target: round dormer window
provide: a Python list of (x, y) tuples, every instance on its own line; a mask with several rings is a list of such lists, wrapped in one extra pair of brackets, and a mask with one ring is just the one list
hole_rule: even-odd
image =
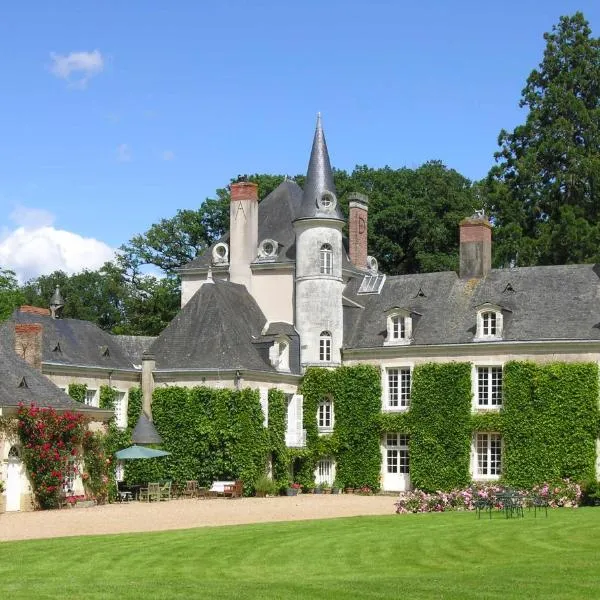
[(261, 242), (259, 249), (259, 256), (262, 258), (276, 258), (278, 251), (278, 243), (274, 240), (270, 239), (266, 239)]
[(321, 195), (318, 201), (318, 205), (320, 209), (327, 212), (332, 212), (335, 208), (337, 203), (337, 199), (334, 193), (327, 190), (325, 190)]
[(216, 264), (228, 263), (228, 245), (222, 242), (217, 244), (214, 246), (212, 254), (213, 256), (213, 263)]

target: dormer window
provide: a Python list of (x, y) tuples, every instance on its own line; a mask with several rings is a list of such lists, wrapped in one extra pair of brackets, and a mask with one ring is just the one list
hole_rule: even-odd
[(265, 239), (260, 243), (258, 251), (258, 256), (259, 260), (272, 260), (276, 259), (279, 249), (279, 245), (275, 240), (271, 239)]
[(477, 330), (475, 338), (476, 341), (497, 340), (502, 339), (503, 321), (503, 316), (501, 307), (487, 303), (478, 307), (477, 318)]
[(288, 338), (284, 336), (278, 336), (269, 350), (269, 356), (272, 366), (278, 371), (282, 371), (289, 372), (290, 368), (289, 363), (289, 352), (290, 343)]
[(331, 333), (328, 331), (324, 331), (320, 333), (319, 344), (319, 360), (322, 362), (331, 362)]
[(397, 345), (410, 344), (412, 340), (412, 320), (410, 311), (398, 308), (393, 308), (386, 312), (387, 322), (387, 333), (384, 345)]
[(329, 275), (333, 273), (333, 250), (330, 244), (323, 244), (320, 249), (320, 273)]
[(334, 418), (333, 407), (333, 402), (328, 398), (324, 398), (319, 404), (317, 414), (318, 433), (329, 433), (333, 431)]
[(216, 265), (223, 265), (229, 263), (229, 248), (227, 244), (222, 242), (218, 242), (214, 247), (212, 251), (212, 263)]

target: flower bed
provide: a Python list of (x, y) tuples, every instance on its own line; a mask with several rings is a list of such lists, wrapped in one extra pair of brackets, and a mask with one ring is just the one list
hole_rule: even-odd
[[(481, 484), (475, 484), (469, 488), (447, 492), (427, 493), (421, 490), (402, 492), (395, 504), (397, 513), (402, 514), (409, 513), (442, 512), (450, 510), (474, 510), (479, 499), (487, 499), (494, 507), (502, 508), (502, 500), (497, 497), (509, 489), (499, 485)], [(580, 485), (568, 480), (564, 480), (557, 482), (540, 484), (529, 490), (510, 490), (519, 494), (526, 500), (533, 497), (537, 497), (546, 501), (551, 508), (564, 507), (578, 507), (581, 501), (582, 493)]]

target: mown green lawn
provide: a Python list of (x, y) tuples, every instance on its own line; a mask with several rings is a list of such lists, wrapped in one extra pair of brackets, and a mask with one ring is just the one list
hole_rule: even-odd
[(345, 598), (522, 598), (600, 598), (600, 508), (551, 510), (547, 518), (526, 514), (525, 519), (506, 520), (500, 515), (479, 520), (473, 513), (456, 513), (368, 517), (213, 528), (144, 534), (68, 538), (0, 544), (0, 598), (10, 600), (91, 598), (119, 600), (146, 598)]

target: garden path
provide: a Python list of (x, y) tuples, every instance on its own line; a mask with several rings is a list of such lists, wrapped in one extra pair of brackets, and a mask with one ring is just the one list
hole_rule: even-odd
[(92, 507), (30, 512), (14, 512), (0, 514), (0, 541), (86, 535), (112, 534), (130, 532), (143, 532), (276, 521), (287, 521), (370, 515), (390, 515), (395, 513), (395, 497), (389, 496), (343, 495), (301, 495), (294, 497), (223, 499), (183, 499), (157, 503), (135, 502)]

